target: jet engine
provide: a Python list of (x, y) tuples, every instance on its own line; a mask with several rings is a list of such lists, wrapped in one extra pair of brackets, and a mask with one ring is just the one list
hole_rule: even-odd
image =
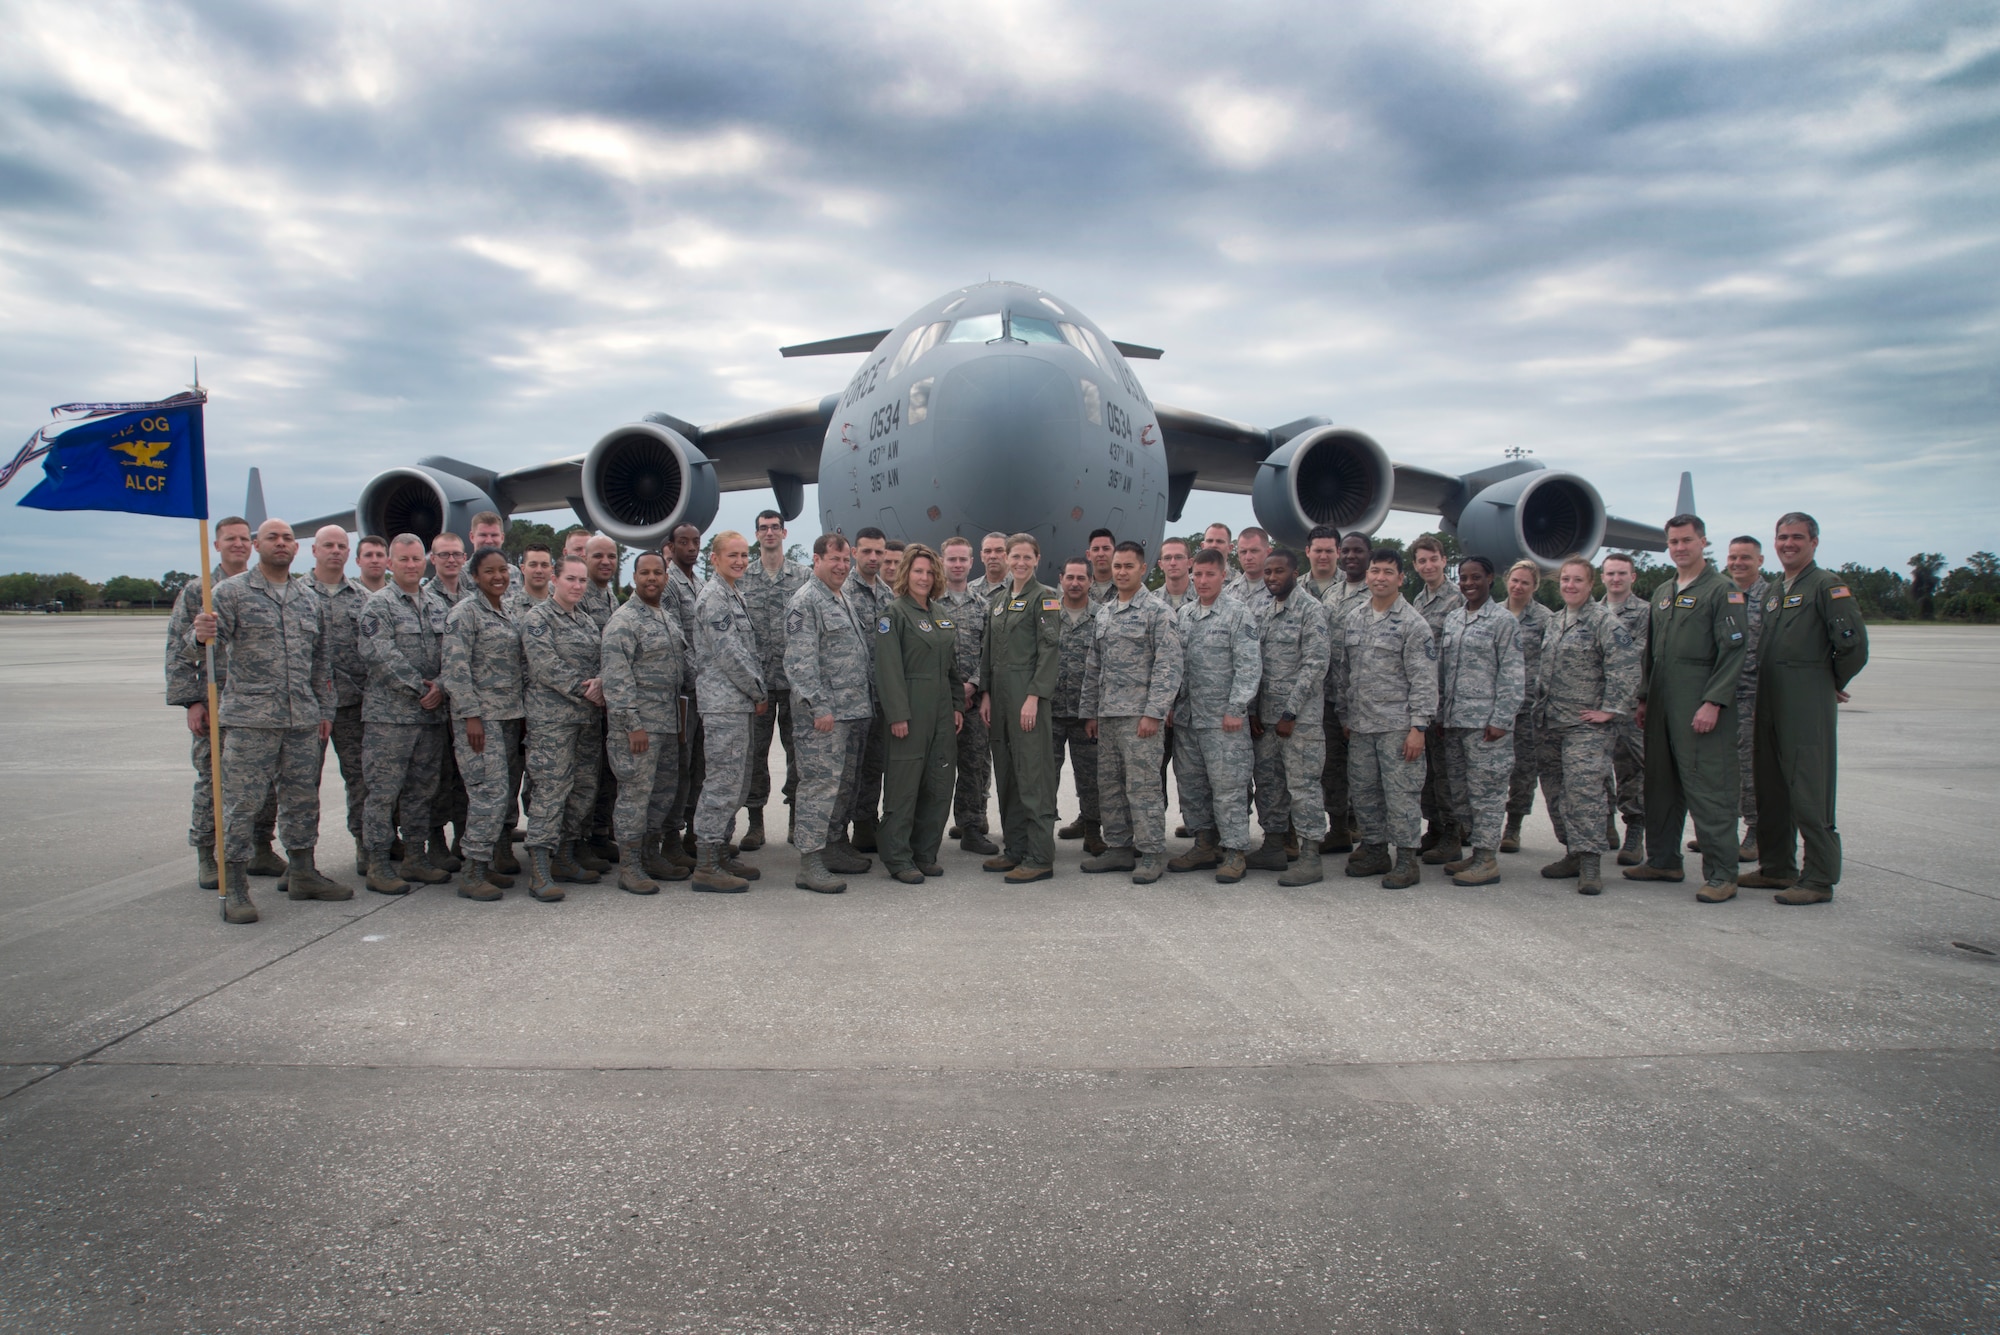
[(1311, 528), (1323, 524), (1372, 534), (1386, 519), (1394, 495), (1395, 473), (1385, 450), (1363, 433), (1331, 426), (1318, 426), (1297, 435), (1267, 456), (1259, 466), (1252, 487), (1254, 512), (1275, 542), (1303, 550)]
[(1471, 495), (1455, 520), (1455, 530), (1463, 553), (1487, 556), (1502, 573), (1515, 560), (1526, 558), (1551, 569), (1573, 554), (1593, 555), (1606, 540), (1607, 514), (1597, 489), (1584, 478), (1569, 473), (1536, 469), (1494, 482)]
[(483, 510), (501, 510), (489, 493), (473, 482), (426, 463), (390, 469), (373, 477), (362, 489), (354, 511), (359, 531), (391, 538), (408, 532), (422, 538), (427, 545), (446, 528), (463, 535), (469, 531), (471, 517)]
[(719, 489), (712, 460), (677, 430), (654, 420), (621, 425), (602, 437), (587, 453), (581, 471), (582, 502), (593, 527), (626, 546), (651, 549), (663, 546), (674, 526), (689, 521), (706, 530), (719, 507)]

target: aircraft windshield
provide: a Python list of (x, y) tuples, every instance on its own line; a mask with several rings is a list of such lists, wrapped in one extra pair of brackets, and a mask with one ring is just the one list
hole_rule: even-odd
[(1052, 321), (1016, 313), (1011, 315), (1010, 326), (1012, 337), (1019, 341), (1034, 344), (1061, 344), (1065, 341)]
[(957, 320), (945, 341), (949, 343), (981, 343), (993, 341), (1002, 337), (1002, 315), (997, 313), (972, 316)]

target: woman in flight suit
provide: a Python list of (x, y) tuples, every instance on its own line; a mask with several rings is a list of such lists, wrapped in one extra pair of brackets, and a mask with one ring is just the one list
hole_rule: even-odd
[(883, 718), (886, 725), (883, 812), (876, 839), (886, 867), (897, 880), (914, 885), (944, 872), (936, 860), (956, 781), (956, 734), (963, 717), (955, 706), (964, 695), (956, 654), (957, 628), (947, 609), (932, 607), (932, 596), (943, 582), (937, 554), (919, 543), (906, 548), (892, 588), (895, 596), (878, 618), (874, 658)]

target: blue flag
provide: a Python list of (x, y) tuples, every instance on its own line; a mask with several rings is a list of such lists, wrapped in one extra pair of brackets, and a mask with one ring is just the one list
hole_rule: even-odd
[[(151, 404), (68, 404), (53, 410), (59, 420), (32, 437), (7, 474), (37, 455), (44, 459), (44, 479), (18, 504), (54, 511), (99, 510), (196, 519), (208, 518), (203, 426), (204, 391), (198, 391)], [(65, 427), (60, 420), (66, 413), (83, 419)]]

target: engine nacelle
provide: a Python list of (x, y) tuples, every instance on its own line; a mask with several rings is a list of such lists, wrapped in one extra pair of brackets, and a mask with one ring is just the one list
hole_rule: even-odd
[(1253, 507), (1258, 520), (1276, 542), (1303, 550), (1311, 528), (1325, 523), (1343, 531), (1374, 532), (1386, 519), (1394, 493), (1394, 469), (1384, 449), (1363, 433), (1324, 425), (1305, 431), (1277, 449), (1260, 464), (1253, 482)]
[(494, 500), (476, 484), (439, 469), (421, 464), (390, 469), (373, 477), (363, 488), (354, 510), (359, 531), (391, 539), (406, 532), (422, 538), (426, 545), (448, 528), (463, 537), (469, 532), (471, 517), (483, 510), (501, 510)]
[(1605, 505), (1594, 485), (1576, 474), (1538, 469), (1500, 480), (1472, 495), (1455, 521), (1455, 529), (1462, 553), (1486, 556), (1501, 573), (1516, 560), (1527, 558), (1550, 570), (1571, 555), (1592, 556), (1603, 543), (1607, 524)]
[(593, 526), (623, 545), (641, 548), (661, 548), (676, 525), (688, 521), (706, 530), (719, 508), (719, 489), (712, 460), (677, 431), (661, 423), (644, 421), (621, 426), (604, 435), (588, 452), (581, 470), (582, 502)]

